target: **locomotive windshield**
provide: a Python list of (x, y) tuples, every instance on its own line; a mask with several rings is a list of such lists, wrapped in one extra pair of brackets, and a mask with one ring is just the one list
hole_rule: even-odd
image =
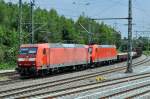
[(20, 48), (20, 52), (18, 53), (23, 54), (36, 54), (37, 50), (37, 48)]

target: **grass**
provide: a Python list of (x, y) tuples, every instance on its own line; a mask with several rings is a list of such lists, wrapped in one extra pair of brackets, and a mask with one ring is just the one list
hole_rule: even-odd
[(16, 65), (16, 63), (12, 63), (14, 62), (10, 63), (0, 63), (0, 70), (4, 70), (15, 69)]
[(143, 51), (143, 54), (149, 56), (150, 56), (150, 51)]

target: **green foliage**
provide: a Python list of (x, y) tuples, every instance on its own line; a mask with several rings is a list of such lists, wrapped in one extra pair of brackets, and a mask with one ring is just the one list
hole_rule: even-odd
[(16, 67), (16, 63), (11, 62), (9, 63), (4, 62), (6, 63), (1, 63), (0, 66), (0, 70), (3, 69), (1, 70), (6, 69), (14, 69)]
[(150, 56), (150, 51), (143, 51), (144, 55)]
[[(89, 29), (89, 24), (91, 24), (91, 31), (92, 41), (93, 43), (102, 44), (114, 44), (118, 46), (119, 47), (120, 45), (121, 37), (120, 33), (115, 30), (110, 26), (107, 26), (109, 25), (103, 23), (99, 23), (88, 18), (84, 16), (80, 16), (76, 21), (67, 18), (58, 14), (55, 9), (47, 10), (39, 8), (34, 9), (34, 21), (35, 43), (42, 43), (46, 42), (53, 43), (57, 42), (68, 43), (75, 43), (88, 44), (89, 38), (88, 40), (89, 34), (78, 24), (81, 23), (88, 31)], [(0, 0), (0, 57), (0, 68), (4, 68), (3, 67), (4, 64), (6, 68), (11, 63), (15, 64), (19, 46), (19, 42), (18, 23), (18, 13), (19, 9), (17, 4), (7, 3), (6, 3), (2, 0)], [(29, 24), (30, 20), (30, 8), (29, 4), (25, 3), (23, 5), (23, 13), (22, 18), (23, 23), (28, 23), (22, 25), (22, 42), (25, 43), (30, 43), (30, 29), (31, 25)]]
[[(2, 47), (0, 47), (0, 54), (1, 58), (0, 56), (0, 62), (4, 61), (4, 52)], [(1, 46), (2, 46), (2, 45), (1, 44)]]

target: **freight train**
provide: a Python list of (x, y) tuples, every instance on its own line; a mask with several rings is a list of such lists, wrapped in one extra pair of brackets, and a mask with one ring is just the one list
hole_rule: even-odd
[[(92, 67), (97, 66), (97, 64), (107, 63), (108, 64), (120, 61), (126, 60), (127, 58), (127, 53), (121, 53), (123, 54), (117, 53), (116, 46), (114, 45), (95, 45), (97, 44), (91, 45), (74, 44), (70, 44), (50, 43), (45, 43), (43, 44), (25, 44), (21, 45), (18, 57), (17, 62), (18, 65), (16, 69), (18, 73), (22, 76), (40, 75), (44, 75), (49, 74), (55, 71), (61, 71), (66, 69), (77, 70), (84, 69)], [(132, 56), (135, 57), (137, 56), (136, 52), (132, 52)]]

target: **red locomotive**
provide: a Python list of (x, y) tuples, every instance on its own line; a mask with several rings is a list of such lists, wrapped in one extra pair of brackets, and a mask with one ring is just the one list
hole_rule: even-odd
[(17, 67), (18, 72), (22, 75), (37, 74), (45, 73), (46, 74), (55, 70), (57, 70), (61, 68), (74, 68), (74, 67), (78, 68), (81, 66), (85, 66), (90, 62), (89, 60), (88, 47), (87, 45), (75, 44), (51, 44), (45, 43), (47, 44), (26, 44), (22, 45), (20, 49), (20, 53), (18, 57), (18, 69)]
[[(18, 62), (17, 60), (18, 65), (17, 70), (19, 73), (19, 74), (23, 76), (28, 75), (32, 75), (47, 74), (52, 72), (56, 70), (71, 69), (75, 69), (88, 68), (94, 65), (94, 64), (106, 62), (113, 62), (118, 60), (117, 57), (123, 57), (125, 56), (117, 55), (117, 51), (115, 46), (113, 45), (93, 45), (87, 46), (89, 45), (75, 44), (66, 44), (54, 43), (48, 44), (50, 43), (45, 43), (43, 44), (23, 44), (20, 48), (20, 52), (18, 56)], [(127, 59), (127, 54), (126, 57)]]

